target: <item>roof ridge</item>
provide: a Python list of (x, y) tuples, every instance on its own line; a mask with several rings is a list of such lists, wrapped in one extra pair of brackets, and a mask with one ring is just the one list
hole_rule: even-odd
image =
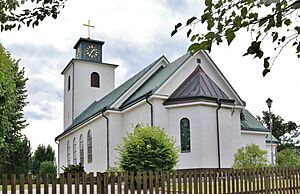
[[(133, 94), (127, 98), (124, 102), (126, 102), (121, 105), (122, 107), (126, 107), (131, 104), (137, 100), (141, 99), (141, 97), (151, 90), (153, 94), (166, 80), (168, 80), (171, 75), (168, 74), (168, 71), (175, 72), (182, 64), (186, 62), (186, 60), (190, 58), (190, 56), (193, 56), (188, 52), (179, 57), (168, 65), (160, 69), (160, 71), (157, 71), (151, 76), (142, 84), (143, 86), (144, 87), (139, 87), (135, 92), (135, 94)], [(160, 76), (159, 80), (161, 80), (158, 82), (154, 80), (157, 80), (156, 76)], [(165, 75), (160, 75), (163, 74)], [(154, 83), (154, 87), (153, 85)]]

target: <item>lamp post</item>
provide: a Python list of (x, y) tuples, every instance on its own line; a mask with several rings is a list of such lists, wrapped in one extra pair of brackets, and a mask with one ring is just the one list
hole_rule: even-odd
[(269, 97), (266, 101), (267, 104), (269, 109), (269, 121), (271, 140), (271, 162), (272, 166), (274, 166), (274, 162), (273, 151), (273, 143), (272, 128), (272, 119), (271, 110), (271, 106), (273, 101), (272, 101)]

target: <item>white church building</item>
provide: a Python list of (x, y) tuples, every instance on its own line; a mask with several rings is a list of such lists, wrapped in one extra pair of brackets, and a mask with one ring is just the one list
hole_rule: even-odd
[(74, 47), (76, 51), (76, 58), (72, 59), (62, 72), (64, 79), (64, 131), (55, 139), (59, 146), (58, 151), (58, 166), (61, 172), (61, 167), (80, 163), (84, 165), (85, 171), (89, 172), (104, 171), (108, 168), (114, 166), (118, 156), (115, 149), (127, 132), (133, 132), (133, 126), (139, 124), (157, 126), (164, 128), (168, 134), (174, 138), (180, 148), (178, 169), (198, 168), (230, 168), (233, 163), (234, 155), (237, 149), (248, 144), (255, 143), (262, 149), (268, 151), (267, 158), (271, 161), (270, 144), (270, 132), (260, 124), (250, 112), (245, 109), (246, 103), (241, 98), (206, 52), (202, 51), (194, 54), (186, 53), (173, 62), (162, 56), (116, 88), (115, 83), (115, 70), (119, 65), (102, 62), (102, 47), (104, 42), (87, 38), (80, 38)]

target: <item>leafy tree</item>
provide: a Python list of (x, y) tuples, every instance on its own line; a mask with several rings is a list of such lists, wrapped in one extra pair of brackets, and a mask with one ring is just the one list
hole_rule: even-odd
[(144, 171), (151, 170), (155, 171), (160, 170), (170, 170), (174, 168), (177, 164), (178, 160), (178, 155), (179, 149), (175, 145), (175, 139), (171, 138), (166, 134), (165, 130), (159, 127), (152, 127), (148, 126), (144, 127), (138, 124), (133, 133), (128, 133), (126, 138), (125, 136), (122, 142), (117, 148), (119, 155), (119, 164), (121, 168), (127, 171)]
[(64, 6), (66, 0), (10, 0), (0, 0), (0, 15), (1, 31), (5, 31), (10, 30), (16, 27), (20, 29), (22, 25), (27, 25), (27, 27), (31, 26), (33, 27), (38, 26), (40, 22), (44, 20), (46, 17), (50, 16), (55, 19), (56, 19), (60, 11)]
[[(191, 44), (188, 50), (195, 52), (201, 50), (206, 50), (211, 51), (212, 45), (216, 44), (218, 45), (225, 40), (229, 46), (235, 38), (238, 31), (245, 30), (251, 34), (252, 41), (244, 55), (251, 55), (255, 58), (259, 58), (262, 62), (264, 67), (263, 76), (265, 76), (270, 70), (279, 55), (286, 46), (291, 46), (295, 48), (296, 55), (300, 58), (300, 44), (299, 37), (300, 33), (299, 16), (300, 0), (213, 0), (205, 0), (205, 7), (204, 12), (199, 18), (193, 17), (187, 20), (185, 24), (179, 23), (175, 25), (175, 30), (171, 32), (171, 37), (183, 28), (188, 28), (187, 37), (190, 38)], [(203, 33), (194, 30), (194, 26), (199, 23), (203, 24), (208, 28)], [(273, 44), (274, 48), (273, 53), (263, 47), (263, 42), (265, 42), (268, 41)]]
[(62, 169), (64, 172), (65, 173), (83, 173), (85, 172), (84, 167), (81, 163), (78, 164), (70, 165), (66, 167), (64, 166), (63, 165)]
[(296, 151), (290, 148), (285, 148), (287, 149), (281, 150), (282, 151), (276, 153), (276, 162), (277, 166), (282, 167), (290, 167), (300, 165), (300, 158)]
[(8, 174), (14, 173), (17, 174), (24, 174), (28, 173), (30, 169), (31, 159), (31, 148), (29, 140), (24, 136), (14, 138), (10, 140), (10, 148), (8, 152), (6, 157), (1, 159), (2, 161), (1, 170), (0, 172)]
[(258, 145), (252, 144), (248, 145), (247, 145), (244, 147), (239, 148), (235, 154), (233, 168), (238, 169), (245, 169), (258, 168), (265, 167), (269, 166), (268, 160), (266, 158), (267, 151), (263, 150), (260, 149)]
[(39, 172), (41, 163), (47, 161), (54, 163), (55, 161), (55, 152), (51, 146), (50, 145), (44, 146), (46, 145), (39, 145), (34, 153), (33, 157), (32, 158), (32, 172), (33, 174), (37, 174)]
[(41, 163), (40, 166), (39, 170), (39, 174), (56, 174), (57, 172), (57, 168), (53, 161), (45, 161)]
[[(299, 142), (300, 133), (299, 131), (300, 127), (296, 123), (291, 121), (285, 122), (284, 119), (279, 116), (280, 115), (271, 114), (272, 120), (272, 132), (273, 136), (279, 140), (280, 142), (277, 146), (277, 151), (280, 151), (287, 148), (295, 149), (299, 151), (299, 146), (300, 140)], [(267, 111), (263, 111), (263, 116), (261, 117), (257, 116), (258, 120), (268, 128), (270, 127), (269, 116), (269, 112)]]
[(21, 130), (27, 126), (26, 121), (24, 118), (23, 110), (27, 103), (26, 100), (26, 91), (25, 87), (27, 79), (24, 76), (24, 69), (20, 70), (18, 64), (19, 61), (12, 59), (10, 53), (6, 51), (0, 43), (0, 159), (0, 173), (27, 173), (29, 169), (29, 165), (31, 153), (31, 149), (30, 144), (26, 137), (22, 135)]

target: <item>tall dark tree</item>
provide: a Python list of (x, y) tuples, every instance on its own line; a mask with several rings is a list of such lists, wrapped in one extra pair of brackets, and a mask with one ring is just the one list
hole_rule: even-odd
[(48, 161), (53, 163), (54, 165), (55, 161), (55, 152), (51, 146), (50, 145), (44, 146), (46, 145), (39, 145), (34, 153), (34, 154), (32, 158), (32, 172), (33, 174), (37, 174), (39, 172), (41, 163), (44, 162)]
[(7, 162), (2, 171), (3, 172), (9, 174), (13, 173), (18, 174), (25, 174), (29, 172), (31, 165), (31, 148), (29, 140), (24, 136), (19, 137), (21, 138), (14, 138), (11, 143), (11, 148), (9, 154), (8, 152), (8, 157), (5, 161)]
[(64, 6), (66, 0), (0, 0), (0, 15), (1, 31), (5, 31), (10, 30), (14, 28), (20, 29), (22, 25), (30, 26), (34, 27), (39, 25), (39, 23), (49, 16), (56, 19), (60, 11)]
[[(178, 23), (171, 35), (172, 36), (180, 30), (184, 28), (187, 29), (187, 36), (192, 41), (188, 51), (211, 50), (213, 44), (219, 44), (224, 41), (229, 45), (236, 37), (238, 32), (244, 30), (248, 32), (252, 39), (252, 41), (244, 55), (250, 55), (261, 60), (264, 69), (263, 72), (263, 76), (269, 73), (274, 63), (285, 47), (293, 47), (296, 56), (300, 59), (300, 43), (299, 39), (300, 35), (300, 24), (298, 18), (299, 18), (300, 0), (205, 0), (205, 7), (204, 11), (200, 17), (192, 17), (184, 23)], [(273, 51), (264, 46), (263, 42), (268, 42), (272, 44), (274, 49)], [(203, 24), (201, 32), (193, 26)]]
[[(299, 142), (300, 133), (299, 128), (300, 130), (300, 126), (296, 124), (297, 123), (291, 121), (285, 122), (283, 118), (278, 115), (272, 114), (271, 115), (273, 124), (272, 133), (274, 137), (278, 139), (280, 143), (277, 147), (277, 151), (280, 151), (286, 148), (296, 149), (299, 153), (300, 149), (300, 140)], [(270, 126), (269, 112), (267, 111), (263, 111), (263, 113), (262, 117), (257, 117), (259, 121), (263, 123), (265, 126), (269, 128)]]
[(27, 126), (24, 116), (23, 110), (27, 103), (26, 100), (27, 95), (25, 87), (27, 79), (24, 76), (24, 69), (20, 70), (19, 69), (18, 61), (11, 58), (11, 54), (6, 51), (2, 45), (0, 45), (0, 159), (0, 173), (6, 173), (11, 172), (20, 173), (24, 173), (28, 172), (29, 168), (30, 159), (31, 151), (30, 144), (26, 137), (20, 131)]

